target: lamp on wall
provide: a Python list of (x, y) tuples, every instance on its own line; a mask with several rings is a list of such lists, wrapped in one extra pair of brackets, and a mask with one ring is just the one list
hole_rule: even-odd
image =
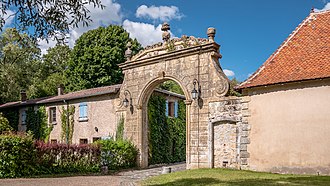
[[(199, 95), (200, 92), (199, 83), (196, 78), (195, 80), (194, 78), (193, 83), (194, 87), (192, 91), (191, 90), (192, 97), (194, 100), (199, 99), (200, 93)], [(196, 83), (197, 85), (197, 90), (196, 87)]]
[[(123, 101), (123, 105), (126, 107), (128, 107), (129, 104), (131, 108), (132, 106), (132, 98), (130, 92), (127, 90), (125, 90), (124, 93), (125, 97)], [(128, 93), (130, 97), (130, 102), (127, 97)]]

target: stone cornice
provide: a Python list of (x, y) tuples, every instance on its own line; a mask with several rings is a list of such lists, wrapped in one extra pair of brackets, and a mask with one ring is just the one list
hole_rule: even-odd
[(139, 59), (138, 59), (131, 61), (127, 61), (124, 63), (119, 64), (119, 67), (123, 69), (124, 71), (129, 69), (148, 65), (160, 62), (166, 60), (176, 59), (178, 56), (182, 57), (209, 52), (218, 52), (218, 51), (220, 47), (221, 46), (214, 42), (209, 42), (211, 43), (208, 43), (191, 47), (164, 53), (163, 54), (155, 55), (150, 57)]

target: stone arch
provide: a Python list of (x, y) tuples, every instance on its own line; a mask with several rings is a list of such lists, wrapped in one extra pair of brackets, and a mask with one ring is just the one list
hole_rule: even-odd
[[(148, 130), (149, 132), (148, 115), (148, 109), (147, 107), (149, 99), (156, 86), (166, 81), (171, 80), (172, 80), (178, 84), (183, 91), (186, 99), (185, 101), (186, 105), (186, 115), (187, 117), (189, 110), (189, 108), (191, 101), (189, 101), (191, 96), (187, 89), (183, 86), (181, 81), (177, 78), (172, 76), (165, 76), (161, 77), (158, 77), (153, 79), (148, 82), (142, 90), (138, 97), (138, 107), (140, 112), (138, 114), (140, 115), (142, 123), (139, 124), (142, 125), (140, 133), (142, 134), (141, 145), (140, 153), (141, 163), (144, 167), (148, 165), (148, 158), (149, 142), (147, 136)], [(188, 141), (187, 137), (189, 136), (188, 132), (188, 128), (190, 120), (190, 118), (186, 117), (186, 146)], [(189, 164), (189, 160), (188, 155), (189, 154), (187, 146), (186, 147), (186, 156), (187, 164)]]
[[(214, 42), (215, 29), (209, 29), (208, 32), (209, 39), (205, 39), (183, 36), (179, 38), (170, 39), (166, 29), (170, 26), (165, 24), (164, 42), (149, 46), (134, 56), (131, 57), (130, 44), (126, 52), (127, 61), (119, 65), (123, 71), (124, 75), (124, 81), (121, 87), (119, 98), (117, 112), (121, 112), (125, 113), (125, 137), (130, 138), (140, 150), (139, 163), (140, 167), (145, 167), (148, 165), (147, 138), (146, 132), (148, 129), (146, 125), (146, 106), (149, 98), (156, 85), (167, 80), (172, 80), (178, 83), (184, 92), (186, 99), (186, 129), (187, 138), (186, 143), (187, 149), (186, 154), (187, 168), (197, 168), (210, 167), (209, 161), (208, 130), (209, 115), (210, 109), (209, 103), (216, 101), (227, 93), (229, 88), (228, 80), (223, 72), (218, 59), (222, 57), (219, 52), (220, 46)], [(120, 104), (125, 96), (125, 92), (129, 92), (130, 108), (125, 108)], [(197, 83), (197, 87), (200, 96), (196, 100), (192, 100), (191, 93), (194, 87), (194, 82)]]
[(149, 101), (149, 97), (156, 86), (164, 82), (169, 80), (173, 80), (175, 82), (180, 86), (184, 93), (184, 95), (186, 98), (186, 100), (191, 100), (191, 96), (189, 92), (183, 85), (178, 78), (171, 76), (165, 76), (167, 75), (163, 76), (165, 77), (155, 78), (148, 82), (138, 97), (138, 107), (142, 107), (144, 102), (145, 103), (148, 99)]

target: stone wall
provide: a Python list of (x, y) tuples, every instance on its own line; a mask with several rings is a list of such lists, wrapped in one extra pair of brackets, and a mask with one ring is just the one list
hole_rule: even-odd
[[(219, 53), (219, 45), (213, 42), (207, 42), (203, 44), (197, 44), (190, 47), (178, 49), (170, 52), (164, 52), (164, 48), (160, 47), (148, 50), (142, 52), (139, 57), (120, 65), (125, 74), (123, 83), (120, 92), (120, 100), (124, 99), (125, 92), (129, 92), (128, 99), (132, 100), (132, 108), (126, 108), (121, 105), (118, 106), (117, 112), (126, 112), (125, 131), (127, 137), (131, 138), (140, 151), (139, 162), (141, 167), (146, 167), (148, 164), (148, 136), (147, 105), (149, 97), (158, 85), (168, 80), (172, 80), (178, 83), (182, 89), (186, 98), (186, 114), (187, 127), (186, 154), (187, 168), (203, 168), (210, 167), (209, 160), (209, 149), (208, 145), (209, 133), (208, 134), (209, 109), (208, 105), (211, 100), (217, 100), (226, 94), (229, 85), (226, 77), (222, 71), (218, 60), (221, 56)], [(192, 99), (191, 91), (195, 88), (199, 90), (200, 94), (198, 99)], [(162, 51), (164, 53), (150, 55), (148, 55), (156, 50)], [(193, 82), (198, 82), (194, 87)]]
[(247, 121), (248, 113), (248, 101), (247, 97), (225, 97), (215, 101), (209, 103), (209, 130), (210, 162), (215, 168), (222, 167), (239, 168), (248, 169), (248, 164), (249, 153), (247, 148), (250, 141), (249, 136), (250, 126)]

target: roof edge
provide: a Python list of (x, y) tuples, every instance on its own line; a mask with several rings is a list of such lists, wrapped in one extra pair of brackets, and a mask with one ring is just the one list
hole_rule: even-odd
[[(266, 67), (275, 57), (286, 45), (298, 32), (306, 23), (312, 15), (321, 13), (319, 12), (310, 12), (308, 16), (294, 29), (291, 33), (281, 44), (266, 60), (253, 74), (240, 84), (234, 89), (242, 89), (251, 87), (249, 85), (245, 86), (243, 86), (249, 83)], [(261, 86), (263, 86), (262, 84)]]
[(241, 88), (237, 86), (233, 88), (235, 89), (238, 90), (246, 89), (255, 88), (267, 86), (279, 85), (282, 84), (293, 83), (304, 82), (316, 80), (330, 79), (330, 76), (328, 77), (317, 78), (309, 79), (296, 80), (292, 81), (280, 82), (268, 84), (256, 85), (255, 86), (243, 87)]

